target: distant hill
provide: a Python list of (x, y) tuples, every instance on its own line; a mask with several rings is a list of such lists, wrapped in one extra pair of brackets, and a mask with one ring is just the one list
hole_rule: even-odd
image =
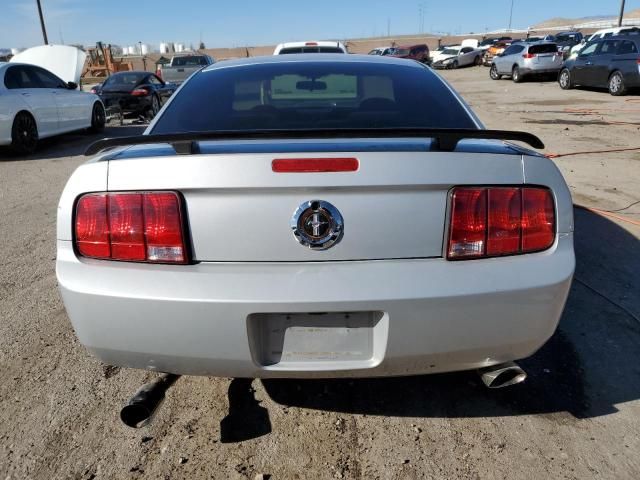
[[(603, 20), (609, 20), (614, 21), (618, 18), (614, 15), (605, 15), (601, 16), (595, 16), (575, 18), (569, 18), (559, 17), (550, 19), (532, 26), (533, 29), (541, 29), (561, 26), (568, 25), (572, 25), (589, 22)], [(624, 18), (627, 19), (640, 19), (640, 9), (635, 9), (625, 13)]]

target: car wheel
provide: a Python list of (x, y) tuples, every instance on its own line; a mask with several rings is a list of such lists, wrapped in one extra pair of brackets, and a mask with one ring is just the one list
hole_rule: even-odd
[(450, 68), (453, 69), (457, 69), (458, 67), (458, 62), (459, 61), (455, 60), (450, 64)]
[(562, 70), (561, 71), (558, 77), (558, 82), (561, 89), (568, 90), (573, 88), (573, 84), (570, 71), (566, 68)]
[(480, 56), (476, 56), (474, 61), (474, 65), (476, 66), (480, 66), (482, 62), (482, 60)]
[(496, 80), (500, 80), (502, 77), (503, 76), (498, 73), (497, 66), (494, 64), (492, 64), (490, 68), (490, 73), (489, 71), (490, 77), (491, 79)]
[(152, 98), (151, 106), (148, 111), (147, 114), (149, 120), (154, 119), (160, 109), (160, 103), (158, 98), (155, 94)]
[(624, 79), (622, 73), (617, 71), (610, 76), (608, 86), (609, 92), (611, 95), (618, 96), (625, 95), (626, 91), (626, 87), (624, 83)]
[(38, 140), (38, 134), (37, 125), (34, 118), (28, 112), (19, 112), (16, 116), (13, 123), (11, 132), (12, 138), (11, 149), (15, 152), (21, 154), (28, 154), (36, 151)]
[(106, 123), (106, 113), (104, 107), (100, 102), (96, 102), (93, 107), (92, 112), (90, 132), (94, 133), (98, 133), (104, 130)]
[(518, 83), (519, 83), (522, 81), (522, 77), (518, 66), (514, 66), (512, 72), (512, 78), (513, 82)]

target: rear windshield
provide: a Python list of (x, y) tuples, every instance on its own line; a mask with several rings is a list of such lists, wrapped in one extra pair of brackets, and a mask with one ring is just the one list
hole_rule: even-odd
[(153, 128), (153, 134), (225, 130), (316, 129), (418, 127), (435, 128), (478, 128), (474, 121), (444, 83), (431, 71), (422, 67), (382, 64), (330, 62), (286, 62), (277, 64), (248, 65), (204, 71), (191, 78), (174, 97)]
[(202, 66), (208, 64), (206, 57), (202, 56), (186, 56), (182, 57), (174, 57), (170, 65), (176, 67), (191, 66)]
[(300, 47), (284, 48), (280, 50), (279, 54), (287, 54), (310, 53), (344, 53), (342, 49), (338, 47), (320, 46), (306, 46), (304, 47)]
[(559, 50), (556, 44), (542, 44), (540, 45), (533, 45), (529, 47), (529, 53), (534, 54), (540, 54), (555, 53)]
[(135, 86), (142, 82), (149, 74), (147, 73), (119, 73), (110, 76), (103, 84), (104, 86), (119, 85), (126, 85)]

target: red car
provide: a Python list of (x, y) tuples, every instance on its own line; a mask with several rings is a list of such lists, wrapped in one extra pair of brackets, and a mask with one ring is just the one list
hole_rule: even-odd
[(394, 52), (390, 56), (401, 58), (413, 59), (427, 64), (430, 62), (430, 58), (429, 47), (425, 44), (418, 44), (420, 45), (407, 46), (403, 46), (395, 47)]

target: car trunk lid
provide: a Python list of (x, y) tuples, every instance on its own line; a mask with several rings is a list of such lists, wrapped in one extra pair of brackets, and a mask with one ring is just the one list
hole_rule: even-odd
[[(521, 154), (502, 144), (479, 141), (469, 144), (461, 141), (456, 152), (429, 151), (431, 142), (381, 139), (368, 141), (228, 142), (202, 142), (199, 155), (176, 155), (169, 146), (133, 147), (109, 161), (109, 190), (177, 190), (184, 196), (194, 259), (198, 261), (278, 262), (336, 261), (442, 257), (449, 190), (456, 185), (519, 184), (523, 182)], [(345, 223), (342, 239), (326, 250), (313, 250), (299, 243), (292, 230), (291, 221), (300, 206), (316, 200), (327, 202), (336, 208)], [(345, 172), (275, 173), (272, 167), (274, 159), (355, 158), (358, 162), (358, 170)]]

